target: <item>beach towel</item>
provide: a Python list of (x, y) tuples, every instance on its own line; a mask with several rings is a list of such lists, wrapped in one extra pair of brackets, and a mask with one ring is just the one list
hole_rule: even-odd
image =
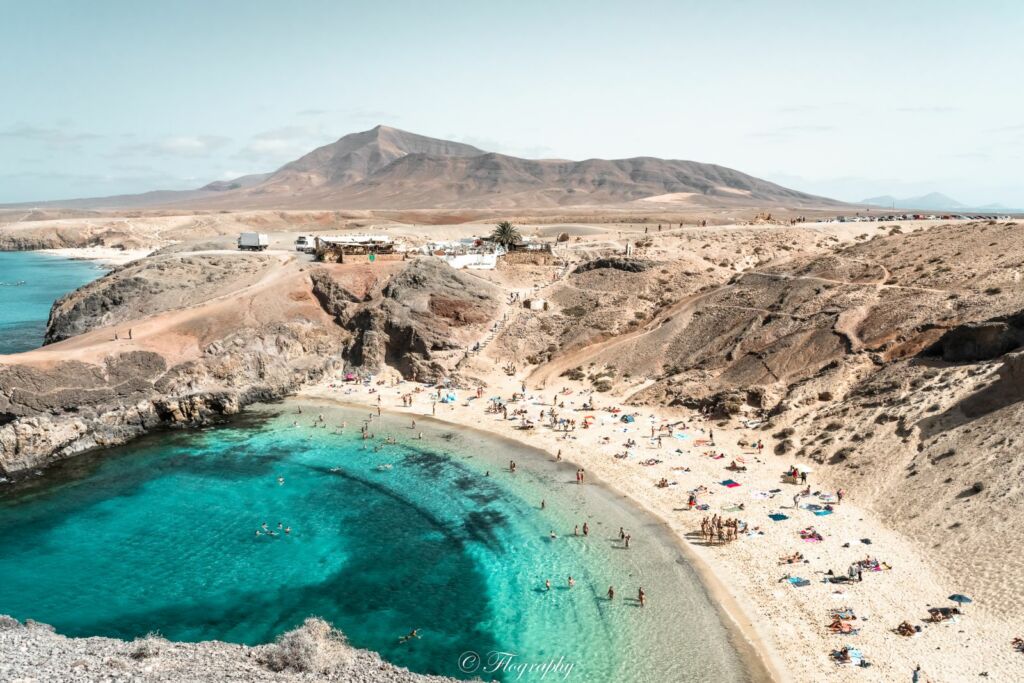
[(777, 522), (782, 521), (788, 519), (787, 515), (780, 513), (768, 514), (770, 519)]
[(682, 433), (675, 433), (674, 432), (673, 437), (677, 439), (684, 440), (689, 439), (689, 435)]
[(815, 510), (814, 509), (813, 514), (817, 516), (824, 516), (832, 514), (833, 510), (820, 509), (822, 510)]
[(740, 511), (742, 508), (738, 505), (733, 505), (722, 509), (725, 512), (731, 512)]
[(771, 497), (769, 493), (762, 491), (752, 491), (750, 496), (754, 499), (762, 500), (767, 499)]
[(729, 488), (732, 488), (740, 486), (740, 484), (730, 479), (728, 479), (721, 482), (721, 485), (725, 486)]
[(790, 577), (788, 580), (789, 583), (795, 587), (802, 587), (810, 585), (810, 581), (799, 577)]

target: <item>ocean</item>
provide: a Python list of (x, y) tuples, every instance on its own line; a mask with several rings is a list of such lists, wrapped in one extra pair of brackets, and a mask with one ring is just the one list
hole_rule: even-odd
[(55, 300), (104, 274), (105, 270), (93, 262), (66, 259), (36, 252), (0, 252), (0, 354), (21, 353), (41, 346), (51, 306)]
[[(253, 409), (223, 425), (202, 430), (157, 432), (125, 446), (72, 458), (31, 479), (0, 487), (0, 613), (43, 621), (69, 636), (102, 635), (130, 639), (155, 631), (172, 640), (266, 643), (315, 614), (343, 629), (353, 645), (378, 651), (388, 660), (418, 672), (509, 681), (746, 681), (750, 678), (713, 604), (663, 525), (600, 485), (576, 486), (573, 466), (504, 440), (422, 419), (413, 430), (407, 417), (372, 417), (364, 411), (323, 404), (293, 401)], [(634, 537), (628, 550), (618, 539), (621, 525)], [(366, 420), (375, 440), (360, 439), (360, 427)], [(648, 595), (646, 607), (635, 600), (640, 585)], [(326, 428), (314, 426), (317, 414), (324, 414)], [(510, 458), (519, 463), (515, 475), (507, 471)], [(399, 640), (415, 628), (419, 638)]]

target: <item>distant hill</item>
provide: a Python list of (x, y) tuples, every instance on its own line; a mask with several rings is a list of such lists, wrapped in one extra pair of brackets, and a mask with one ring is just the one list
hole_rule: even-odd
[(190, 208), (375, 209), (548, 207), (646, 202), (667, 208), (785, 207), (794, 209), (848, 207), (845, 203), (796, 191), (719, 165), (645, 157), (614, 160), (590, 159), (581, 161), (524, 159), (485, 151), (464, 143), (431, 138), (382, 125), (370, 130), (347, 135), (333, 143), (322, 146), (268, 174), (249, 175), (234, 180), (213, 182), (197, 190), (32, 204), (38, 206), (109, 208), (148, 206)]
[(897, 198), (890, 195), (886, 195), (864, 199), (859, 203), (888, 208), (900, 208), (943, 211), (1014, 211), (1007, 207), (996, 203), (979, 206), (970, 206), (940, 193), (934, 192), (922, 196), (905, 198)]

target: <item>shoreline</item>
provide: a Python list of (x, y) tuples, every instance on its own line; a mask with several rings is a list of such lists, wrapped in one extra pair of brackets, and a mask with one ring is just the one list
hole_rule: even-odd
[[(617, 488), (598, 474), (589, 474), (588, 485), (598, 486), (614, 496), (626, 500), (626, 504), (657, 522), (659, 531), (667, 542), (681, 554), (699, 579), (699, 583), (716, 612), (729, 640), (751, 681), (777, 683), (793, 680), (753, 620), (750, 608), (742, 605), (740, 599), (729, 591), (705, 560), (695, 553), (689, 543), (672, 529), (670, 522), (658, 511)], [(539, 458), (554, 460), (555, 454), (539, 445), (508, 435), (495, 432), (479, 426), (467, 425), (435, 415), (415, 413), (416, 419), (446, 427), (455, 427), (480, 434), (489, 439), (508, 443), (516, 448), (535, 452)], [(346, 409), (377, 408), (376, 404), (308, 393), (303, 389), (281, 402), (306, 400), (314, 404), (335, 405)], [(381, 412), (395, 416), (410, 415), (412, 411), (401, 411), (392, 406), (380, 406)], [(581, 465), (570, 456), (561, 458), (566, 465)]]
[[(635, 424), (620, 424), (619, 417), (595, 408), (585, 411), (600, 416), (591, 429), (574, 431), (568, 440), (541, 421), (534, 430), (517, 430), (518, 421), (483, 412), (483, 401), (465, 400), (473, 393), (459, 389), (455, 403), (438, 405), (435, 419), (454, 426), (486, 432), (550, 454), (564, 449), (563, 459), (577, 464), (668, 530), (721, 612), (723, 625), (737, 636), (734, 643), (747, 645), (772, 681), (832, 680), (888, 682), (909, 675), (919, 662), (923, 667), (922, 680), (951, 683), (982, 672), (1005, 677), (1018, 670), (1019, 658), (1006, 645), (1018, 629), (996, 610), (976, 603), (957, 624), (919, 622), (927, 607), (947, 604), (945, 596), (960, 591), (960, 580), (929, 560), (923, 547), (881, 521), (874, 512), (847, 497), (831, 516), (821, 517), (793, 507), (791, 497), (801, 487), (780, 482), (781, 471), (793, 458), (773, 454), (773, 440), (763, 432), (706, 421), (686, 409), (622, 405), (621, 397), (593, 394), (602, 407), (618, 405), (637, 416)], [(413, 383), (393, 385), (388, 374), (387, 383), (368, 388), (328, 379), (298, 391), (296, 398), (327, 399), (376, 411), (381, 394), (389, 412), (424, 418), (432, 417), (428, 388), (415, 393), (412, 407), (399, 405), (399, 394), (416, 391)], [(693, 538), (702, 517), (716, 514), (739, 517), (759, 532), (732, 542), (707, 545)], [(575, 392), (565, 395), (563, 414), (575, 419), (583, 416), (568, 404), (587, 397), (586, 386), (560, 377), (550, 393), (527, 390), (527, 399), (509, 407), (527, 408), (536, 422), (538, 409), (547, 409), (557, 386), (571, 387)], [(848, 564), (867, 555), (892, 564), (891, 571), (866, 572), (863, 584), (826, 584), (826, 569), (844, 573)], [(643, 431), (651, 424), (686, 421), (691, 440), (655, 446)], [(489, 371), (473, 375), (486, 387), (486, 396), (508, 396), (519, 391), (522, 378)], [(861, 633), (853, 638), (828, 631), (829, 609), (855, 608)], [(871, 668), (837, 666), (830, 654), (845, 646), (861, 648)], [(724, 460), (706, 457), (710, 448), (729, 457), (745, 456), (749, 470), (739, 474), (727, 472)], [(685, 490), (707, 485), (698, 502), (710, 504), (708, 511), (681, 512), (686, 500)], [(620, 448), (624, 430), (640, 443), (627, 460), (610, 457)], [(906, 618), (921, 625), (921, 637), (905, 638), (891, 631)], [(823, 542), (808, 545), (796, 532), (812, 525), (825, 537)], [(738, 446), (739, 440), (764, 438), (766, 448), (760, 456)], [(695, 445), (707, 427), (714, 429), (715, 447)], [(812, 479), (815, 488), (830, 493), (843, 483)], [(658, 476), (679, 480), (677, 489), (654, 487)], [(777, 558), (803, 552), (806, 562), (783, 565)], [(784, 580), (791, 575), (810, 580), (806, 587), (794, 587)], [(719, 481), (730, 476), (741, 482), (741, 488), (718, 487)], [(636, 467), (652, 455), (664, 459), (652, 467)], [(788, 521), (774, 522), (767, 515), (784, 512)], [(743, 512), (726, 512), (742, 501)], [(691, 467), (678, 473), (672, 464)], [(759, 493), (775, 489), (779, 494)]]
[(145, 257), (152, 253), (153, 249), (120, 249), (105, 247), (83, 247), (79, 248), (57, 248), (30, 250), (35, 252), (49, 255), (68, 260), (93, 261), (111, 267), (121, 266)]

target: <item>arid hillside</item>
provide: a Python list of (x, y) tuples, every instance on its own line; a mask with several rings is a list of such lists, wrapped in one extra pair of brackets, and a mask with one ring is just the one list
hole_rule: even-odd
[(638, 404), (698, 406), (718, 416), (723, 425), (738, 421), (758, 426), (777, 454), (812, 464), (831, 485), (846, 487), (878, 510), (892, 525), (919, 541), (972, 590), (1016, 608), (1024, 604), (1010, 577), (1024, 570), (1024, 559), (1003, 540), (1024, 534), (1024, 517), (1011, 512), (1024, 505), (1024, 461), (1019, 456), (1024, 399), (1021, 388), (1024, 340), (1024, 225), (1012, 222), (974, 222), (919, 229), (888, 226), (873, 236), (841, 241), (814, 231), (729, 231), (715, 236), (684, 234), (657, 235), (631, 258), (591, 254), (543, 291), (550, 310), (512, 320), (494, 346), (494, 354), (534, 366), (531, 378), (550, 387), (570, 378)]
[(696, 209), (719, 208), (829, 209), (850, 208), (848, 204), (800, 192), (724, 167), (708, 163), (643, 157), (613, 160), (589, 159), (578, 161), (525, 159), (484, 151), (467, 144), (423, 136), (385, 126), (377, 126), (370, 130), (351, 134), (316, 149), (270, 173), (252, 174), (229, 181), (218, 181), (193, 190), (48, 202), (32, 205), (84, 209), (165, 208), (188, 209), (338, 209), (347, 210), (370, 209), (498, 209), (630, 204), (637, 201)]

